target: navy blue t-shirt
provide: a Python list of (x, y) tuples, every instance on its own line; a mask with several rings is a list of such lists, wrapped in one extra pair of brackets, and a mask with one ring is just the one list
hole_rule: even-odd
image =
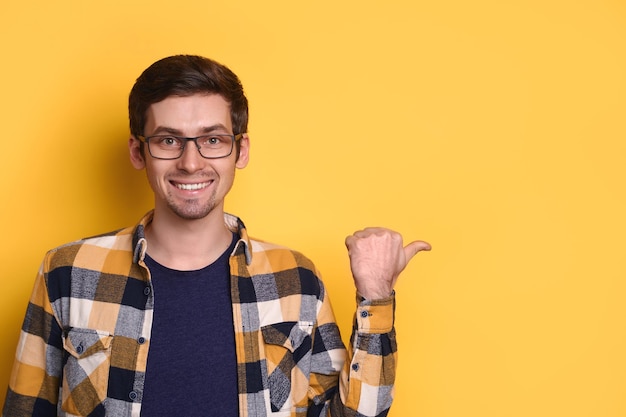
[(163, 266), (146, 255), (146, 262), (150, 270), (154, 292), (154, 319), (147, 363), (141, 415), (146, 417), (210, 415), (224, 417), (238, 417), (237, 368), (235, 348), (230, 283), (229, 256), (238, 238), (233, 233), (233, 241), (228, 249), (211, 265), (196, 271), (176, 271)]

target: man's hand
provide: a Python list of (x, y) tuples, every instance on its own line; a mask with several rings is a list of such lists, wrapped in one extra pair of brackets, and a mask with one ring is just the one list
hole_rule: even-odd
[(391, 295), (396, 281), (399, 275), (405, 268), (410, 260), (419, 252), (424, 250), (428, 251), (432, 248), (428, 243), (421, 241), (414, 241), (403, 247), (403, 238), (399, 233), (383, 228), (367, 228), (347, 237), (345, 241), (349, 256), (352, 273), (358, 293), (366, 299), (373, 300), (385, 298)]

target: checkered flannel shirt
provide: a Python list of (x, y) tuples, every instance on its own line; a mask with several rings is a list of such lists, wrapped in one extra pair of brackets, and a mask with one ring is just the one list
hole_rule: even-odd
[[(238, 372), (239, 410), (241, 416), (386, 416), (392, 400), (397, 350), (393, 325), (394, 298), (372, 302), (358, 298), (351, 343), (345, 351), (325, 288), (314, 265), (301, 254), (269, 243), (250, 239), (241, 220), (227, 214), (224, 222), (241, 237), (230, 257), (231, 287)], [(61, 246), (46, 254), (34, 286), (22, 328), (3, 413), (4, 417), (41, 416), (139, 416), (154, 310), (150, 275), (144, 261), (147, 246), (143, 231), (153, 216), (149, 212), (137, 226)], [(210, 407), (198, 411), (198, 415), (211, 415)]]

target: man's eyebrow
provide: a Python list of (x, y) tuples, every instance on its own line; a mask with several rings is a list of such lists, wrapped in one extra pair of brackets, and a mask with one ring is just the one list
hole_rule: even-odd
[(181, 135), (182, 133), (183, 132), (177, 129), (165, 126), (158, 126), (152, 131), (151, 135), (160, 134), (164, 134)]
[[(157, 126), (151, 134), (151, 135), (162, 134), (169, 134), (179, 136), (184, 136), (182, 131), (178, 129), (172, 127), (164, 126)], [(229, 134), (227, 128), (223, 124), (219, 123), (214, 125), (203, 127), (200, 132), (204, 134), (211, 133), (216, 133), (214, 132)]]

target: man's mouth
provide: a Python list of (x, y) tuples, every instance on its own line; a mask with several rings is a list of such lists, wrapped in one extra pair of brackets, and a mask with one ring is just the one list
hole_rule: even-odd
[(210, 185), (211, 182), (204, 182), (200, 183), (185, 184), (181, 183), (174, 183), (174, 184), (178, 189), (185, 190), (190, 190), (190, 191), (203, 189)]

